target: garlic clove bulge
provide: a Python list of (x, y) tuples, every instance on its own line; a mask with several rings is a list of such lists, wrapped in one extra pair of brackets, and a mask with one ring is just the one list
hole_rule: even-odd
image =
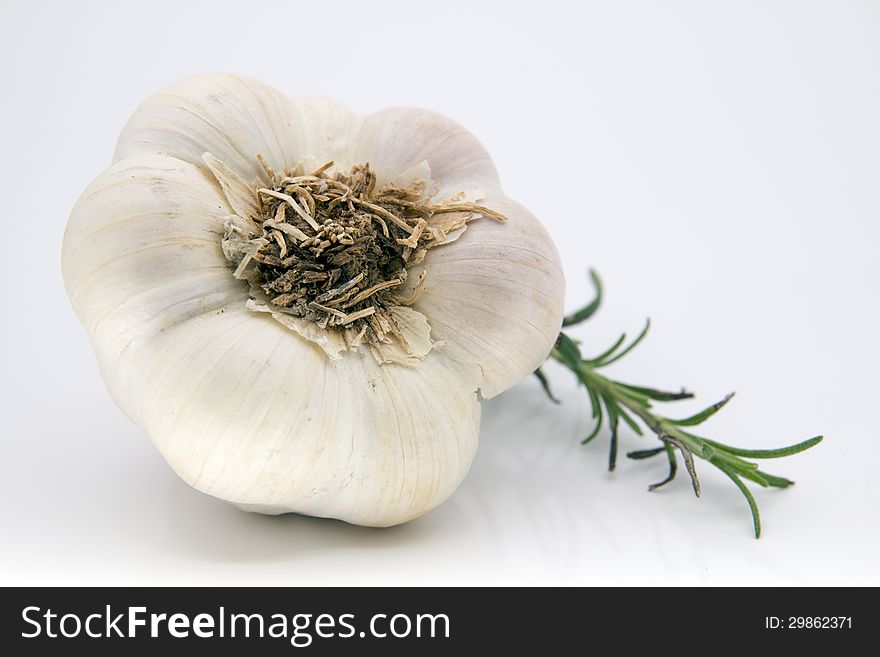
[(264, 180), (266, 174), (255, 157), (259, 153), (274, 170), (279, 171), (301, 164), (316, 167), (342, 154), (360, 122), (359, 118), (344, 106), (329, 99), (304, 97), (294, 100), (263, 83), (240, 75), (218, 73), (186, 77), (150, 96), (138, 107), (121, 132), (114, 156), (114, 161), (138, 155), (163, 153), (202, 167), (202, 154), (209, 152), (231, 169), (248, 184), (256, 180)]
[(339, 101), (319, 96), (296, 95), (290, 97), (294, 113), (288, 118), (292, 123), (304, 169), (311, 171), (332, 160), (337, 171), (348, 171), (352, 165), (361, 163), (349, 158), (348, 153), (355, 134), (359, 131), (364, 120)]
[[(160, 156), (147, 156), (118, 162), (98, 177), (84, 192), (71, 213), (63, 241), (62, 268), (65, 286), (72, 304), (95, 347), (105, 378), (114, 377), (118, 362), (138, 344), (152, 339), (156, 334), (202, 314), (230, 306), (241, 306), (247, 301), (247, 291), (239, 285), (231, 285), (228, 264), (218, 244), (224, 233), (224, 218), (231, 212), (213, 181), (202, 170), (176, 159)], [(115, 400), (135, 422), (137, 401), (128, 387), (110, 386)]]
[(523, 206), (497, 192), (479, 203), (506, 215), (507, 221), (501, 223), (488, 219), (471, 222), (464, 233), (454, 244), (429, 251), (420, 268), (413, 268), (411, 281), (423, 270), (426, 274), (423, 290), (413, 308), (428, 317), (432, 327), (432, 336), (444, 343), (444, 349), (459, 361), (478, 363), (482, 371), (480, 394), (485, 399), (491, 398), (525, 378), (545, 360), (559, 332), (563, 315), (564, 277), (558, 254), (552, 240), (540, 222)]
[(477, 446), (480, 406), (469, 385), (442, 354), (431, 355), (415, 367), (377, 364), (374, 359), (349, 352), (340, 360), (330, 360), (318, 347), (293, 335), (271, 317), (233, 311), (230, 317), (211, 313), (179, 326), (141, 350), (134, 370), (140, 371), (143, 425), (174, 470), (194, 488), (249, 509), (265, 513), (298, 512), (372, 526), (399, 524), (423, 514), (447, 498), (465, 476)]
[(402, 107), (382, 110), (365, 118), (360, 129), (354, 136), (349, 158), (353, 162), (370, 162), (380, 176), (379, 184), (389, 183), (397, 176), (425, 161), (429, 166), (431, 180), (438, 185), (438, 199), (457, 193), (477, 188), (485, 192), (499, 188), (500, 184), (497, 171), (489, 155), (476, 137), (458, 123), (438, 113), (422, 109)]

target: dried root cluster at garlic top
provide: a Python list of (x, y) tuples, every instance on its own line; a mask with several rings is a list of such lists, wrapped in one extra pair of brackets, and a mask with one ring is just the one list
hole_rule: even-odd
[(226, 224), (223, 252), (236, 267), (235, 277), (248, 280), (255, 297), (271, 304), (272, 310), (313, 322), (320, 328), (342, 330), (349, 345), (374, 344), (393, 338), (406, 350), (410, 349), (389, 310), (394, 307), (414, 304), (424, 282), (424, 273), (408, 295), (400, 295), (397, 290), (408, 278), (407, 268), (421, 262), (429, 249), (445, 242), (449, 235), (482, 214), (503, 221), (505, 216), (486, 207), (463, 201), (461, 193), (439, 203), (432, 202), (437, 190), (427, 190), (425, 180), (417, 180), (406, 186), (384, 185), (377, 188), (377, 176), (368, 164), (353, 166), (349, 173), (331, 172), (333, 161), (307, 174), (300, 168), (277, 173), (258, 155), (270, 185), (253, 187), (258, 215), (249, 218), (233, 217)]

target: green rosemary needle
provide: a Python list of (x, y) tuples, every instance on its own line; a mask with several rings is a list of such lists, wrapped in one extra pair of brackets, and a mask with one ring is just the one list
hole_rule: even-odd
[[(761, 536), (761, 520), (756, 500), (743, 481), (747, 479), (763, 487), (786, 488), (795, 482), (761, 471), (758, 465), (746, 459), (766, 459), (779, 458), (799, 453), (821, 442), (821, 435), (784, 448), (751, 450), (737, 448), (691, 433), (690, 428), (700, 425), (729, 403), (733, 393), (696, 414), (680, 419), (673, 419), (654, 412), (654, 404), (692, 398), (693, 394), (687, 391), (671, 392), (617, 382), (599, 372), (628, 354), (645, 338), (650, 327), (649, 320), (639, 335), (627, 345), (625, 334), (599, 356), (584, 358), (577, 343), (561, 331), (550, 357), (570, 370), (586, 389), (595, 426), (582, 442), (586, 444), (594, 439), (606, 424), (610, 432), (609, 470), (615, 470), (618, 450), (618, 429), (622, 421), (639, 435), (643, 435), (642, 425), (655, 434), (662, 444), (653, 448), (629, 452), (628, 458), (639, 460), (665, 453), (669, 464), (669, 474), (664, 480), (650, 486), (648, 490), (655, 490), (674, 480), (678, 467), (676, 451), (680, 453), (696, 495), (700, 496), (701, 490), (694, 457), (708, 461), (731, 479), (747, 500), (752, 515), (756, 539)], [(602, 283), (594, 271), (589, 273), (595, 288), (595, 299), (563, 320), (563, 328), (576, 325), (592, 317), (600, 306), (602, 298)], [(535, 373), (545, 391), (553, 402), (559, 403), (551, 392), (547, 378), (539, 367)]]

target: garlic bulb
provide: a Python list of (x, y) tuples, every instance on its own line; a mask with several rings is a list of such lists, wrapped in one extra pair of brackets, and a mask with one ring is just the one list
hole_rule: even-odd
[(175, 471), (194, 488), (249, 510), (272, 514), (294, 512), (374, 526), (394, 525), (421, 515), (449, 497), (466, 474), (477, 446), (481, 399), (493, 397), (529, 374), (549, 355), (562, 321), (563, 275), (553, 242), (533, 215), (503, 194), (490, 157), (471, 134), (444, 116), (418, 109), (390, 109), (362, 118), (327, 98), (287, 97), (266, 84), (231, 74), (188, 77), (151, 96), (137, 109), (121, 132), (112, 165), (84, 191), (69, 219), (63, 246), (63, 276), (68, 295), (94, 346), (103, 378), (116, 404), (147, 433)]

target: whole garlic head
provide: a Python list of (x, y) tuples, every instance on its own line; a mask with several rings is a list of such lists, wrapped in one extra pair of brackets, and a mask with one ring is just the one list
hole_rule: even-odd
[(477, 446), (481, 400), (496, 395), (531, 373), (550, 352), (561, 325), (564, 281), (557, 251), (541, 224), (525, 208), (503, 195), (491, 158), (471, 134), (444, 116), (420, 109), (390, 109), (362, 118), (326, 98), (287, 96), (262, 83), (236, 75), (216, 74), (185, 78), (145, 100), (122, 129), (112, 165), (86, 189), (71, 213), (63, 244), (63, 276), (68, 295), (95, 348), (103, 378), (115, 402), (144, 429), (175, 471), (194, 488), (247, 509), (271, 514), (294, 512), (374, 526), (394, 525), (420, 516), (450, 496), (468, 471)]

